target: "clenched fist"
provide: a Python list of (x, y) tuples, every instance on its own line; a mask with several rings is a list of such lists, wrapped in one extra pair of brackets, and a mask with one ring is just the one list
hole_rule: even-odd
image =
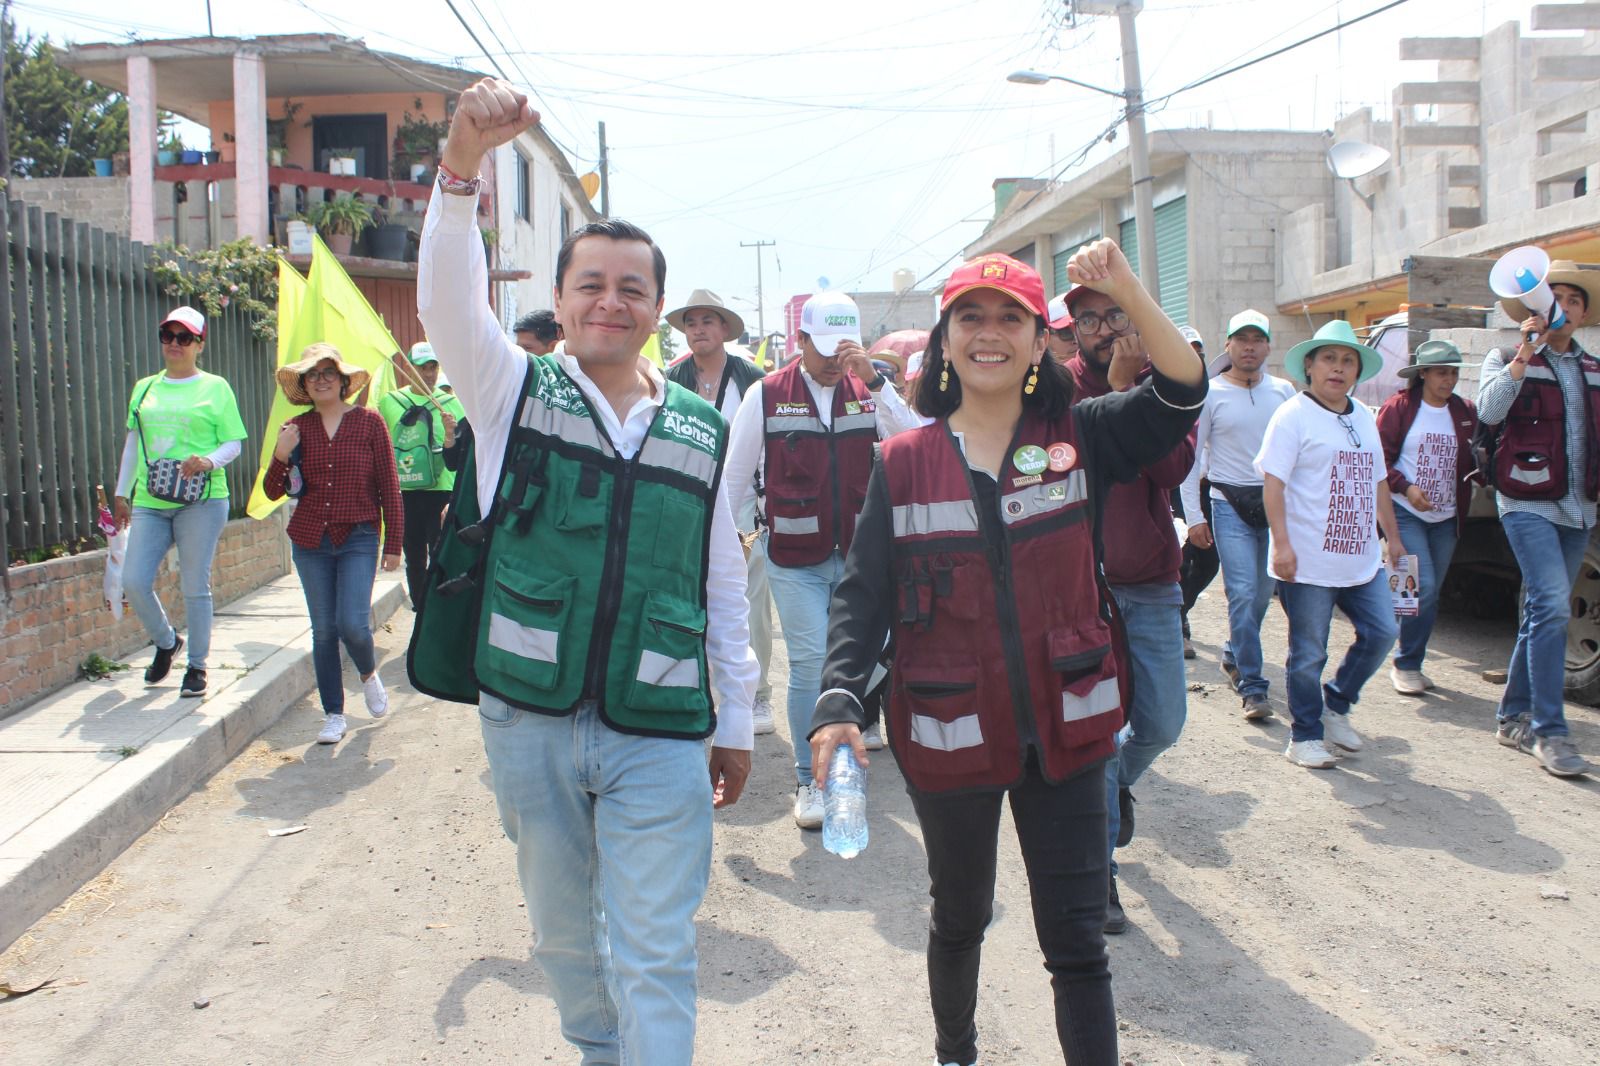
[(280, 461), (287, 463), (294, 449), (300, 443), (300, 433), (297, 425), (291, 421), (284, 423), (280, 430), (274, 449), (274, 457)]
[(442, 160), (446, 169), (460, 177), (470, 179), (478, 174), (482, 158), (488, 151), (510, 141), (518, 134), (538, 123), (539, 115), (530, 105), (528, 96), (508, 83), (486, 77), (464, 91), (459, 99), (451, 124)]

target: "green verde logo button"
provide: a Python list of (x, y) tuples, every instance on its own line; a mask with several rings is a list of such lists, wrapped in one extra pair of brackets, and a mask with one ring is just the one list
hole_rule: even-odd
[(1048, 457), (1044, 449), (1033, 445), (1027, 445), (1017, 449), (1012, 456), (1012, 461), (1017, 470), (1025, 474), (1033, 474), (1040, 473), (1048, 467)]

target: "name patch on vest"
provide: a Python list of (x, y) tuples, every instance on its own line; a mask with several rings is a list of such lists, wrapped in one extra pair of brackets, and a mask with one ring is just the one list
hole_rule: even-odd
[(775, 417), (794, 416), (807, 416), (811, 413), (809, 406), (802, 403), (794, 403), (780, 402), (775, 405), (774, 413)]
[(692, 442), (708, 452), (715, 452), (717, 432), (715, 427), (699, 417), (670, 408), (666, 408), (661, 411), (661, 427), (666, 433)]

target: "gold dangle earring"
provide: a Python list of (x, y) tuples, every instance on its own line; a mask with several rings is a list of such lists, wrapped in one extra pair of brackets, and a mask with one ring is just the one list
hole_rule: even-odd
[(1029, 376), (1026, 381), (1024, 387), (1024, 394), (1030, 396), (1034, 393), (1037, 386), (1038, 376), (1038, 364), (1034, 363), (1031, 367)]
[(939, 385), (939, 391), (944, 392), (948, 391), (949, 379), (949, 365), (947, 361), (942, 364)]

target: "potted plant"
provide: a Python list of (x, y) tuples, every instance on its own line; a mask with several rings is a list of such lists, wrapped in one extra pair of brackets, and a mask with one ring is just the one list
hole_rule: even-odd
[(371, 204), (353, 197), (344, 197), (313, 204), (307, 212), (308, 220), (321, 234), (332, 251), (339, 255), (349, 255), (353, 241), (362, 231), (374, 223), (374, 209)]
[(415, 115), (409, 110), (404, 112), (402, 120), (396, 127), (392, 149), (393, 155), (391, 180), (411, 180), (413, 167), (420, 166), (426, 168), (437, 159), (440, 142), (448, 135), (449, 127), (445, 121), (433, 122), (428, 120), (420, 98), (414, 98)]
[(286, 155), (288, 131), (303, 105), (286, 97), (283, 103), (283, 118), (267, 120), (267, 133), (269, 166), (282, 166)]
[(176, 164), (185, 150), (181, 135), (173, 127), (173, 117), (165, 114), (158, 128), (158, 141), (157, 166), (171, 166)]
[(388, 203), (381, 203), (374, 217), (374, 227), (368, 236), (368, 249), (372, 258), (399, 261), (405, 260), (410, 234), (408, 227), (393, 220), (392, 210), (394, 205), (392, 200)]

